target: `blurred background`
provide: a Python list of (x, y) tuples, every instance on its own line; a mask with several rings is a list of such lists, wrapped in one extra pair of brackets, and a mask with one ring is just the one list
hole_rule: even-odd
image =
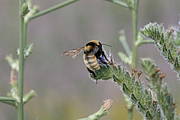
[[(28, 59), (26, 63), (25, 80), (25, 91), (27, 92), (33, 88), (37, 93), (39, 95), (26, 105), (26, 120), (75, 120), (88, 115), (97, 111), (102, 103), (103, 100), (109, 98), (113, 99), (114, 103), (110, 113), (103, 120), (127, 120), (127, 114), (126, 105), (119, 87), (111, 81), (99, 81), (98, 84), (91, 80), (85, 67), (82, 60), (82, 54), (75, 59), (68, 57), (61, 56), (64, 50), (81, 47), (90, 40), (95, 39), (102, 41), (104, 43), (114, 46), (111, 48), (105, 47), (106, 51), (111, 51), (117, 62), (122, 64), (117, 56), (118, 51), (123, 51), (121, 44), (118, 40), (119, 32), (121, 29), (125, 30), (130, 46), (132, 33), (131, 28), (131, 14), (129, 10), (110, 3), (103, 0), (80, 0), (80, 1), (42, 17), (36, 19), (30, 22), (28, 33), (28, 40), (34, 44), (33, 54)], [(5, 95), (9, 89), (9, 82), (10, 68), (4, 57), (9, 54), (14, 54), (18, 45), (18, 0), (0, 0), (0, 95)], [(140, 0), (139, 17), (139, 29), (150, 22), (164, 23), (165, 27), (170, 27), (172, 25), (177, 25), (180, 14), (180, 0)], [(180, 97), (178, 92), (180, 89), (180, 82), (176, 78), (176, 74), (163, 59), (156, 48), (152, 45), (145, 45), (139, 49), (139, 57), (151, 57), (167, 75), (166, 81), (172, 94), (174, 95), (176, 102), (177, 110), (179, 109)], [(0, 104), (0, 120), (16, 120), (16, 111), (10, 107), (1, 103)], [(32, 0), (34, 4), (38, 5), (41, 10), (44, 9), (63, 1), (61, 0)], [(135, 112), (134, 120), (139, 120), (141, 118), (138, 112)]]

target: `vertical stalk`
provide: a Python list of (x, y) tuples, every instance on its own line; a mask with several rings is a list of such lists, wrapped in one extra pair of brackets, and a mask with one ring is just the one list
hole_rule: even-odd
[(134, 39), (133, 45), (132, 60), (132, 68), (136, 68), (137, 64), (137, 49), (136, 42), (138, 38), (138, 14), (139, 0), (134, 0), (136, 1), (134, 7), (131, 11), (132, 11), (132, 21), (133, 35), (133, 41)]
[[(132, 56), (132, 63), (131, 65), (132, 69), (135, 69), (137, 65), (137, 51), (138, 45), (137, 47), (136, 42), (138, 38), (138, 12), (139, 4), (139, 0), (134, 0), (134, 8), (131, 9), (132, 15), (132, 21), (133, 37), (133, 41)], [(128, 108), (128, 120), (133, 120), (133, 110), (134, 106), (132, 103)]]
[(18, 80), (18, 89), (19, 103), (17, 108), (18, 110), (18, 120), (23, 120), (24, 116), (24, 112), (22, 111), (24, 111), (23, 100), (23, 91), (24, 85), (23, 87), (24, 79), (24, 34), (23, 36), (24, 32), (24, 24), (23, 26), (24, 22), (22, 15), (21, 17), (20, 20), (21, 18), (20, 27), (21, 27), (20, 29), (20, 33), (19, 48), (19, 52), (20, 50), (19, 55), (19, 65)]
[(20, 50), (19, 55), (19, 65), (18, 80), (18, 89), (19, 103), (17, 108), (18, 110), (18, 120), (23, 120), (24, 116), (23, 109), (24, 108), (23, 103), (23, 91), (24, 85), (23, 87), (24, 79), (24, 34), (23, 36), (24, 32), (24, 21), (22, 16), (19, 17), (21, 17), (20, 20), (21, 18), (20, 23), (20, 33), (19, 48), (19, 52)]
[[(23, 32), (24, 30), (23, 34), (24, 44), (24, 50), (27, 46), (27, 33), (28, 23), (24, 21), (23, 26)], [(24, 54), (23, 53), (23, 55), (24, 55)]]
[(25, 63), (24, 56), (24, 52), (25, 44), (27, 37), (27, 25), (24, 21), (24, 16), (22, 14), (22, 6), (25, 1), (26, 0), (19, 0), (19, 13), (20, 21), (19, 25), (20, 23), (19, 30), (20, 34), (19, 43), (19, 64), (18, 79), (18, 93), (19, 99), (17, 109), (18, 114), (17, 112), (17, 114), (18, 120), (24, 120), (24, 105), (23, 101), (24, 89), (24, 61)]

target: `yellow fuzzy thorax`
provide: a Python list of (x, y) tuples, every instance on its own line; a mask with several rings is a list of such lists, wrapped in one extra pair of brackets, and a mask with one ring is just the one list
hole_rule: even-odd
[(88, 42), (92, 42), (98, 45), (100, 45), (99, 41), (97, 40), (92, 40)]

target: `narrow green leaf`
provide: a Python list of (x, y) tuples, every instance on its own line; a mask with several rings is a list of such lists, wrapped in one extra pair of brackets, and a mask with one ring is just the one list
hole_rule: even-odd
[(130, 65), (132, 61), (131, 62), (131, 58), (125, 55), (124, 53), (120, 52), (118, 54), (121, 60), (125, 63)]

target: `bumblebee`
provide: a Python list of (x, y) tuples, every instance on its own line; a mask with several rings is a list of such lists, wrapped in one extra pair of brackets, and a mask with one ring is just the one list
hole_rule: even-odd
[[(84, 64), (86, 65), (87, 69), (93, 77), (96, 77), (95, 71), (100, 69), (102, 65), (106, 65), (110, 64), (110, 60), (107, 57), (103, 49), (102, 45), (106, 45), (101, 43), (100, 41), (96, 40), (92, 40), (90, 41), (83, 47), (75, 49), (65, 51), (64, 54), (66, 56), (70, 56), (75, 57), (82, 51), (84, 52), (83, 57)], [(111, 45), (107, 45), (108, 47), (109, 46)]]

